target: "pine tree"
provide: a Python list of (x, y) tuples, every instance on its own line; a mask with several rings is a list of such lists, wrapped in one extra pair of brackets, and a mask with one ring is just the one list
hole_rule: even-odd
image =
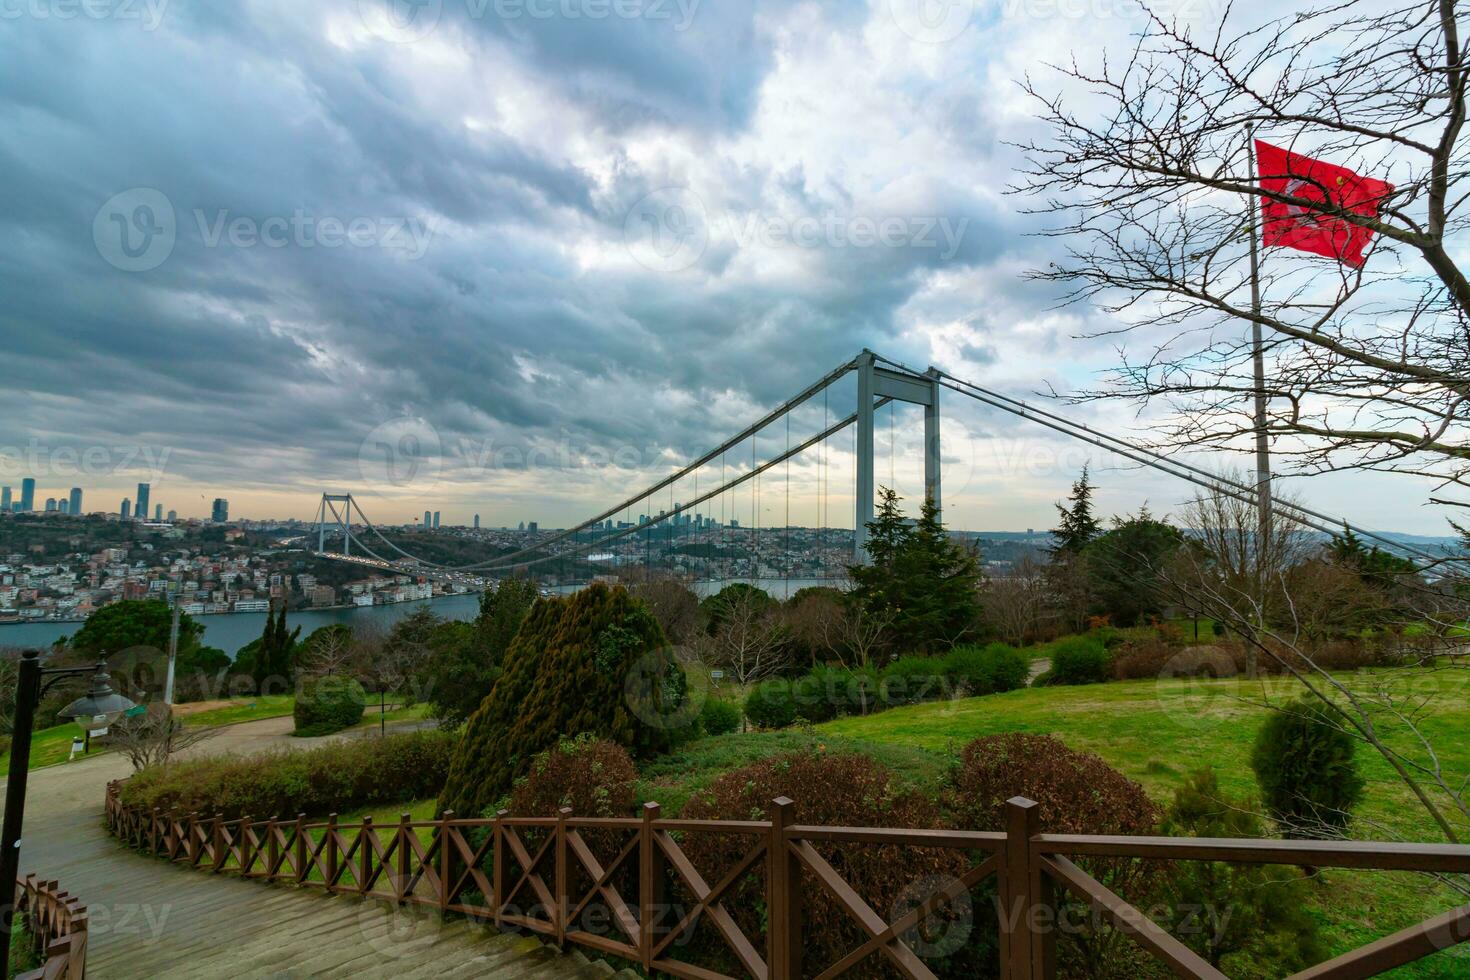
[(1053, 556), (1080, 554), (1084, 548), (1101, 534), (1101, 524), (1093, 513), (1092, 502), (1093, 486), (1090, 482), (1088, 469), (1085, 465), (1080, 476), (1073, 486), (1068, 498), (1071, 503), (1070, 508), (1059, 503), (1055, 505), (1060, 517), (1059, 526), (1052, 531), (1056, 544), (1050, 549)]
[(950, 647), (974, 626), (979, 611), (978, 588), (980, 577), (977, 554), (953, 541), (939, 519), (939, 512), (932, 499), (926, 499), (918, 522), (910, 522), (899, 508), (900, 498), (890, 488), (880, 488), (880, 505), (874, 521), (867, 524), (870, 564), (848, 569), (856, 585), (851, 595), (871, 614), (892, 621), (891, 633), (903, 643), (905, 651), (928, 651)]
[(288, 631), (285, 604), (283, 600), (269, 611), (252, 668), (252, 675), (259, 693), (267, 693), (267, 687), (282, 684), (289, 685), (294, 675), (294, 649), (301, 630), (299, 626), (293, 631)]

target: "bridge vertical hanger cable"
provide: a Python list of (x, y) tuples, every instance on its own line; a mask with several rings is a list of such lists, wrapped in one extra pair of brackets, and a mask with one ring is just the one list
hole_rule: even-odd
[(785, 599), (790, 600), (791, 563), (790, 536), (791, 523), (790, 518), (790, 471), (791, 464), (790, 451), (791, 445), (790, 430), (791, 426), (790, 413), (786, 417), (786, 443), (787, 457), (785, 463), (785, 528), (783, 549), (785, 553)]

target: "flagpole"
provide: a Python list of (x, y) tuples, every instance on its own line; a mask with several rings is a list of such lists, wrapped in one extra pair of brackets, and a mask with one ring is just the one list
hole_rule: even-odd
[[(1249, 197), (1250, 261), (1254, 387), (1254, 416), (1259, 548), (1267, 548), (1271, 539), (1272, 521), (1272, 501), (1270, 455), (1267, 427), (1267, 403), (1264, 364), (1262, 328), (1260, 318), (1262, 308), (1259, 275), (1258, 234), (1258, 216), (1261, 212), (1256, 194)], [(1252, 124), (1245, 125), (1251, 181), (1258, 181)]]

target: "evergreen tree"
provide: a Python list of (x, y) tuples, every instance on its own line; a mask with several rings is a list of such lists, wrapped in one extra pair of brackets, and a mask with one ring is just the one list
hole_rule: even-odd
[(1101, 534), (1101, 525), (1093, 512), (1092, 497), (1094, 488), (1090, 481), (1088, 469), (1085, 465), (1080, 476), (1074, 484), (1068, 498), (1071, 503), (1070, 508), (1059, 503), (1055, 504), (1060, 519), (1059, 526), (1052, 531), (1056, 544), (1050, 549), (1053, 556), (1080, 554), (1084, 548)]
[(269, 693), (268, 689), (289, 686), (294, 676), (294, 651), (301, 629), (298, 625), (294, 631), (288, 630), (285, 602), (280, 602), (268, 613), (251, 672), (259, 694)]
[(918, 522), (908, 522), (899, 508), (899, 496), (889, 488), (881, 488), (881, 504), (873, 522), (868, 524), (870, 564), (849, 569), (855, 583), (854, 598), (873, 614), (892, 620), (891, 632), (902, 640), (906, 650), (931, 651), (950, 648), (974, 627), (978, 618), (980, 573), (977, 553), (953, 540), (940, 521), (938, 509), (931, 499), (926, 499)]

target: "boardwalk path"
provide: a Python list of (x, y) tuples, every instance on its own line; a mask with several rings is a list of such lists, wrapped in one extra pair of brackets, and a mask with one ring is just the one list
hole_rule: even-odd
[[(83, 761), (35, 771), (30, 775), (20, 868), (57, 880), (88, 907), (90, 915), (88, 974), (98, 978), (124, 978), (493, 977), (553, 980), (610, 976), (606, 967), (588, 965), (580, 955), (559, 956), (536, 941), (502, 935), (460, 921), (447, 923), (431, 910), (397, 909), (378, 901), (322, 894), (189, 870), (121, 847), (101, 825), (105, 783), (130, 773), (126, 760), (105, 754)], [(247, 752), (282, 745), (300, 748), (322, 741), (289, 738), (290, 718), (235, 725), (195, 749), (200, 752)]]

